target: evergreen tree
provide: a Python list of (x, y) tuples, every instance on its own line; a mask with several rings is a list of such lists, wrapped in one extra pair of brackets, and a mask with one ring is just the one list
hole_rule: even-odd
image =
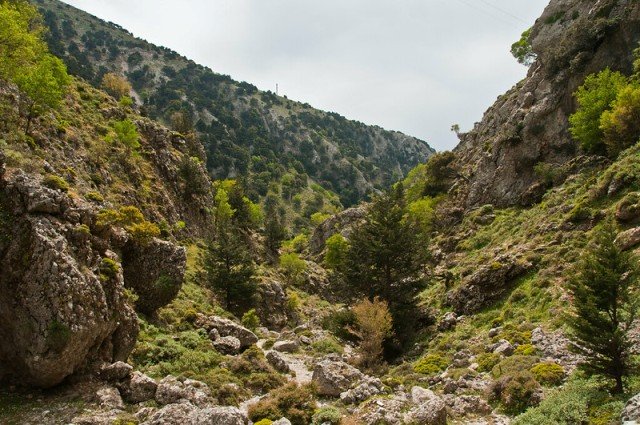
[(606, 222), (597, 229), (593, 243), (587, 249), (578, 267), (578, 271), (568, 285), (573, 297), (573, 313), (566, 318), (573, 332), (574, 348), (587, 359), (582, 367), (588, 374), (604, 376), (615, 380), (614, 393), (623, 393), (623, 378), (629, 374), (633, 367), (629, 334), (638, 309), (636, 286), (638, 276), (637, 261), (632, 254), (621, 250), (615, 245), (616, 225), (611, 220)]
[(245, 312), (251, 308), (257, 287), (255, 276), (255, 269), (244, 235), (232, 224), (233, 210), (229, 204), (228, 195), (224, 189), (219, 188), (216, 197), (215, 225), (216, 229), (215, 238), (208, 243), (202, 258), (201, 263), (207, 283), (222, 302), (227, 310), (240, 314)]
[(286, 235), (286, 228), (284, 224), (284, 213), (281, 201), (274, 193), (269, 193), (266, 198), (264, 207), (265, 215), (265, 241), (267, 249), (273, 254), (277, 254), (279, 248)]
[(393, 318), (395, 334), (403, 345), (409, 340), (417, 317), (414, 299), (423, 284), (420, 274), (424, 265), (423, 251), (416, 231), (405, 219), (404, 189), (400, 183), (394, 189), (374, 200), (363, 224), (357, 227), (351, 236), (350, 245), (346, 263), (346, 277), (352, 288), (371, 299), (378, 297), (387, 302)]

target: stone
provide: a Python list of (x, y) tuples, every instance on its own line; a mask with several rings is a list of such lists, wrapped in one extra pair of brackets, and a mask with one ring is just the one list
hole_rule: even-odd
[(183, 382), (170, 375), (161, 380), (158, 385), (155, 396), (156, 401), (161, 405), (165, 405), (175, 403), (181, 400), (186, 400), (197, 406), (202, 406), (207, 404), (210, 400), (210, 391), (207, 385), (199, 381), (187, 379)]
[(513, 346), (509, 341), (503, 339), (498, 342), (494, 344), (491, 351), (496, 354), (498, 354), (506, 356), (510, 356), (514, 351), (515, 350)]
[(246, 416), (240, 409), (233, 407), (214, 407), (208, 408), (202, 410), (198, 417), (200, 421), (199, 424), (208, 425), (245, 425), (249, 422)]
[(123, 410), (125, 406), (119, 392), (116, 388), (110, 387), (105, 387), (98, 390), (96, 394), (100, 405), (102, 408), (109, 409)]
[(151, 416), (157, 411), (157, 409), (152, 407), (144, 407), (135, 412), (134, 416), (139, 422), (143, 422), (149, 418)]
[(357, 382), (362, 381), (364, 374), (354, 367), (344, 362), (340, 361), (322, 360), (315, 366), (312, 377), (312, 381), (316, 384), (319, 395), (338, 397), (344, 392), (348, 390)]
[(547, 332), (539, 326), (532, 331), (531, 342), (544, 357), (552, 360), (563, 366), (568, 373), (572, 371), (582, 359), (582, 357), (570, 350), (570, 340), (564, 334), (561, 329), (554, 332)]
[(288, 364), (281, 354), (275, 351), (268, 351), (265, 356), (268, 362), (273, 368), (279, 372), (284, 373), (290, 373), (290, 368)]
[(279, 330), (283, 329), (289, 322), (286, 305), (288, 300), (287, 294), (283, 287), (282, 283), (276, 280), (269, 278), (264, 278), (259, 284), (257, 289), (258, 297), (258, 301), (256, 307), (256, 312), (260, 318), (260, 322), (270, 329)]
[(286, 418), (281, 418), (276, 421), (272, 422), (272, 425), (292, 425), (290, 421)]
[(490, 329), (488, 333), (489, 338), (492, 338), (496, 336), (502, 331), (502, 327), (497, 327)]
[(138, 296), (136, 303), (136, 310), (147, 315), (153, 315), (155, 311), (171, 302), (181, 289), (186, 269), (186, 249), (170, 242), (154, 238), (151, 242), (142, 244), (135, 241), (130, 241), (122, 248), (122, 261), (125, 283), (128, 288), (133, 289)]
[(447, 419), (446, 405), (443, 399), (431, 391), (420, 387), (412, 387), (412, 402), (417, 405), (409, 410), (404, 416), (405, 423), (416, 423), (428, 425), (446, 425)]
[(299, 348), (299, 344), (297, 341), (289, 340), (285, 340), (283, 341), (279, 341), (275, 342), (272, 348), (275, 351), (281, 352), (292, 353), (298, 350)]
[(231, 336), (237, 338), (241, 344), (240, 349), (243, 350), (258, 342), (258, 337), (252, 332), (250, 330), (231, 320), (216, 316), (206, 316), (199, 313), (196, 320), (196, 325), (204, 329), (209, 333), (215, 328), (221, 337)]
[(175, 404), (169, 404), (156, 411), (145, 421), (140, 425), (195, 425), (198, 423), (200, 410), (197, 407), (190, 403), (179, 403)]
[(122, 410), (116, 409), (106, 411), (98, 412), (93, 412), (78, 416), (72, 419), (71, 423), (74, 425), (113, 425), (123, 413)]
[(132, 366), (122, 361), (118, 361), (118, 362), (108, 365), (102, 368), (100, 372), (100, 377), (106, 380), (111, 382), (118, 381), (128, 378), (133, 370)]
[(158, 385), (155, 380), (140, 372), (136, 371), (130, 376), (132, 377), (119, 388), (125, 400), (129, 403), (135, 404), (155, 399), (155, 396)]
[(444, 399), (446, 404), (450, 409), (453, 414), (460, 417), (470, 415), (487, 415), (492, 412), (492, 408), (485, 400), (478, 396), (472, 395), (462, 395), (458, 396), (445, 396)]
[(438, 325), (438, 330), (441, 331), (446, 331), (451, 329), (455, 327), (457, 323), (457, 315), (452, 312), (448, 312), (443, 315)]
[(363, 381), (353, 388), (341, 393), (340, 398), (341, 401), (346, 404), (357, 404), (383, 392), (384, 387), (381, 381), (377, 378), (366, 377)]
[(640, 394), (637, 394), (628, 401), (622, 411), (621, 415), (621, 419), (623, 422), (640, 421)]
[(637, 246), (640, 244), (640, 227), (637, 227), (621, 232), (616, 238), (615, 242), (618, 247), (624, 251), (628, 250)]
[(220, 337), (213, 341), (212, 340), (212, 344), (216, 350), (222, 354), (229, 355), (235, 355), (240, 352), (241, 344), (239, 339), (235, 337), (231, 336), (226, 336), (224, 337)]
[(215, 341), (219, 338), (221, 337), (219, 332), (216, 328), (212, 329), (208, 332), (208, 336), (211, 341)]
[(396, 425), (404, 424), (404, 412), (409, 404), (409, 401), (404, 394), (398, 394), (389, 398), (373, 398), (365, 402), (358, 407), (356, 414), (361, 423), (366, 424), (385, 424)]

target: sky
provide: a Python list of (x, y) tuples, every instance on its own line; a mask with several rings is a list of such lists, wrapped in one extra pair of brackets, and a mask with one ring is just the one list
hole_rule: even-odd
[(280, 94), (324, 110), (333, 111), (352, 119), (400, 131), (427, 141), (438, 150), (452, 149), (458, 142), (451, 130), (452, 123), (458, 124), (463, 131), (471, 129), (494, 100), (524, 77), (528, 69), (516, 62), (510, 53), (510, 46), (541, 14), (549, 0), (191, 0), (63, 0), (103, 19), (117, 23), (147, 41), (170, 48), (185, 56), (218, 72), (255, 85), (260, 89), (275, 91), (277, 83)]

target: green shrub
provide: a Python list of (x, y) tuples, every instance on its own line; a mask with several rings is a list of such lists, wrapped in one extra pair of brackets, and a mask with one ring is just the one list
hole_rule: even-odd
[(602, 116), (605, 111), (610, 110), (620, 90), (628, 84), (625, 76), (618, 72), (613, 72), (608, 68), (598, 73), (589, 76), (575, 94), (579, 106), (576, 112), (569, 118), (571, 134), (582, 146), (589, 153), (604, 153), (606, 148), (603, 142), (604, 133), (600, 125)]
[(93, 191), (92, 192), (88, 192), (85, 196), (85, 197), (87, 200), (96, 202), (100, 203), (104, 202), (104, 198), (100, 193)]
[(604, 142), (606, 146), (607, 152), (610, 157), (616, 157), (623, 150), (637, 143), (640, 136), (640, 87), (633, 85), (628, 85), (619, 91), (611, 110), (605, 111), (602, 115), (600, 121), (600, 127), (604, 135)]
[(493, 353), (483, 353), (477, 356), (478, 369), (476, 369), (480, 372), (487, 372), (491, 371), (494, 366), (500, 362), (501, 358), (499, 354)]
[(529, 29), (523, 32), (520, 39), (516, 42), (512, 44), (511, 49), (511, 53), (517, 60), (521, 64), (526, 66), (530, 66), (534, 62), (536, 58), (536, 54), (532, 50), (530, 39), (531, 27)]
[(340, 424), (342, 417), (342, 413), (338, 408), (331, 406), (319, 408), (315, 413), (312, 418), (312, 425), (316, 425), (329, 424), (336, 425)]
[(358, 339), (348, 330), (356, 325), (356, 318), (353, 311), (346, 309), (342, 309), (325, 316), (322, 320), (322, 326), (323, 328), (339, 338), (350, 341), (355, 341)]
[(148, 244), (154, 238), (160, 236), (160, 231), (159, 227), (155, 224), (145, 220), (143, 222), (130, 225), (126, 229), (130, 234), (133, 241), (139, 244), (144, 245)]
[(283, 417), (288, 418), (293, 425), (307, 425), (312, 422), (312, 417), (316, 407), (313, 388), (311, 385), (299, 386), (295, 383), (291, 383), (283, 387), (272, 391), (268, 396), (249, 408), (249, 418), (255, 422), (264, 419), (277, 420)]
[(564, 378), (565, 374), (564, 368), (560, 365), (556, 363), (552, 362), (544, 362), (534, 365), (530, 370), (535, 379), (540, 383), (544, 385), (557, 385), (561, 384)]
[(349, 249), (349, 243), (341, 234), (337, 233), (327, 239), (326, 244), (326, 251), (324, 259), (324, 263), (328, 268), (339, 270), (344, 266)]
[(255, 309), (251, 309), (244, 314), (241, 320), (243, 326), (253, 331), (255, 331), (260, 325), (260, 320)]
[(333, 337), (327, 337), (329, 338), (324, 338), (320, 340), (313, 342), (312, 348), (315, 353), (322, 354), (328, 354), (333, 353), (342, 354), (343, 348)]
[(49, 174), (44, 177), (43, 181), (43, 185), (51, 189), (55, 190), (59, 190), (64, 192), (68, 192), (69, 188), (69, 183), (61, 177), (51, 174)]
[(425, 356), (420, 359), (414, 364), (413, 369), (416, 373), (419, 373), (427, 375), (435, 375), (445, 370), (449, 366), (450, 362), (448, 359), (439, 354), (430, 354)]
[(103, 258), (100, 265), (100, 272), (101, 280), (106, 281), (116, 278), (120, 269), (120, 265), (115, 261), (109, 258)]
[(123, 145), (129, 151), (136, 151), (140, 147), (139, 136), (136, 125), (129, 119), (124, 120), (113, 123), (112, 127), (114, 132), (113, 140)]
[(515, 348), (514, 353), (516, 355), (527, 356), (531, 356), (535, 355), (536, 351), (536, 347), (531, 344), (522, 344)]
[(512, 375), (521, 372), (528, 372), (539, 360), (537, 357), (533, 356), (513, 355), (513, 356), (502, 359), (499, 363), (494, 366), (492, 370), (492, 374), (496, 379), (504, 375)]
[(254, 425), (270, 425), (274, 422), (268, 419), (264, 419), (254, 423)]
[(284, 253), (280, 256), (279, 263), (280, 267), (291, 283), (295, 283), (299, 282), (302, 276), (307, 269), (307, 264), (298, 254), (294, 252)]
[(538, 404), (541, 389), (539, 384), (530, 373), (525, 371), (512, 374), (505, 375), (493, 382), (489, 389), (489, 401), (499, 401), (507, 412), (511, 414), (520, 413), (527, 408)]

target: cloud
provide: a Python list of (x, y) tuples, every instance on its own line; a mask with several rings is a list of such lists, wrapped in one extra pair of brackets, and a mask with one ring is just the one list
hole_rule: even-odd
[(526, 70), (513, 59), (509, 52), (510, 45), (541, 13), (548, 0), (342, 0), (138, 0), (134, 2), (121, 0), (64, 0), (103, 19), (118, 23), (138, 36), (156, 44), (167, 46), (221, 73), (255, 84), (260, 88), (274, 90), (277, 82), (282, 94), (322, 109), (334, 111), (353, 119), (399, 131), (427, 140), (438, 149), (452, 149), (457, 142), (450, 130), (451, 124), (459, 123), (463, 129), (470, 129), (497, 97), (526, 75)]

